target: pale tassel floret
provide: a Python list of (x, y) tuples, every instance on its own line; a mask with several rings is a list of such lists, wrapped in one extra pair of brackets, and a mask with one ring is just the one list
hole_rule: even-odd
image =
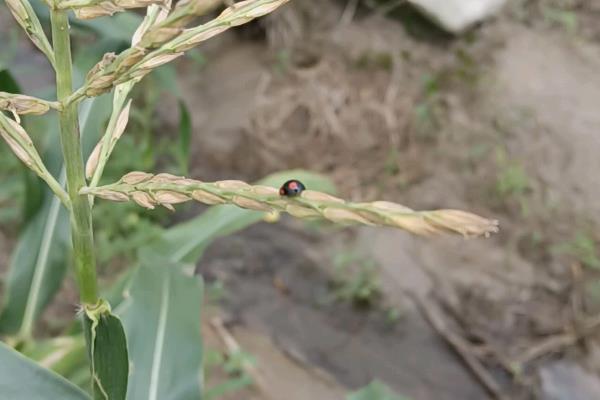
[(109, 16), (118, 12), (122, 12), (127, 9), (144, 8), (155, 4), (160, 5), (164, 4), (164, 0), (111, 0), (98, 2), (94, 0), (86, 1), (64, 1), (59, 3), (59, 8), (72, 8), (77, 18), (85, 20), (92, 19), (104, 16)]
[(0, 92), (0, 110), (5, 110), (15, 114), (20, 114), (25, 115), (29, 114), (34, 115), (42, 115), (49, 111), (51, 105), (58, 109), (59, 107), (58, 103), (49, 102), (30, 96), (17, 94), (13, 94), (4, 92)]
[[(90, 97), (97, 96), (110, 90), (113, 86), (133, 80), (138, 80), (159, 66), (172, 61), (186, 51), (211, 38), (235, 26), (241, 25), (275, 10), (290, 0), (249, 0), (235, 4), (228, 8), (216, 18), (202, 25), (183, 30), (181, 24), (187, 23), (179, 17), (174, 17), (170, 20), (168, 15), (160, 24), (152, 25), (150, 20), (144, 20), (144, 24), (137, 32), (133, 41), (134, 46), (114, 58), (100, 62), (87, 77), (85, 85), (74, 93), (66, 103), (70, 103), (86, 96)], [(94, 16), (117, 11), (109, 6), (103, 11), (104, 3), (121, 7), (118, 1), (108, 1), (93, 6), (92, 11), (86, 11)], [(201, 13), (216, 6), (216, 2), (211, 2), (205, 6), (192, 2), (190, 14), (196, 12)], [(83, 9), (75, 10), (81, 13)]]
[[(129, 119), (131, 103), (130, 99), (119, 115), (114, 128), (110, 135), (107, 154), (111, 154), (116, 142), (120, 139), (126, 128)], [(97, 144), (87, 160), (85, 170), (87, 179), (91, 179), (93, 176), (100, 161), (105, 138), (103, 137)]]

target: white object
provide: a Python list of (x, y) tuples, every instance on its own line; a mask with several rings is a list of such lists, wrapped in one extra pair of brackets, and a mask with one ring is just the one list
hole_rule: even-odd
[(441, 25), (442, 28), (454, 33), (459, 33), (474, 24), (498, 12), (502, 6), (506, 3), (506, 0), (408, 0), (415, 6), (421, 10), (427, 15)]

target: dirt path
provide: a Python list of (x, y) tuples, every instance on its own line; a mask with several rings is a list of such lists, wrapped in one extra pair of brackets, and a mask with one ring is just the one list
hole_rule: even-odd
[(521, 126), (515, 126), (516, 134), (510, 138), (510, 144), (517, 156), (526, 162), (527, 167), (544, 185), (549, 191), (548, 196), (562, 206), (575, 209), (597, 220), (600, 213), (600, 204), (597, 200), (600, 193), (600, 177), (597, 172), (600, 168), (600, 114), (597, 107), (600, 101), (600, 77), (598, 70), (600, 63), (600, 46), (576, 38), (568, 37), (557, 32), (537, 32), (521, 28), (513, 30), (505, 48), (496, 55), (498, 62), (494, 72), (495, 84), (487, 99), (500, 113), (525, 116)]
[[(199, 158), (211, 160), (209, 169), (199, 162), (195, 170), (201, 175), (230, 173), (254, 178), (278, 168), (307, 167), (328, 173), (339, 183), (344, 195), (360, 199), (383, 198), (419, 208), (447, 207), (469, 209), (501, 219), (502, 232), (491, 240), (466, 242), (459, 239), (425, 241), (395, 231), (360, 229), (346, 246), (361, 249), (378, 263), (385, 303), (405, 311), (398, 325), (389, 326), (381, 312), (362, 313), (345, 304), (328, 301), (332, 269), (329, 258), (337, 241), (318, 234), (318, 241), (287, 227), (261, 226), (220, 242), (204, 259), (200, 268), (224, 279), (228, 294), (224, 307), (241, 328), (236, 329), (243, 341), (246, 330), (267, 336), (281, 352), (291, 351), (311, 366), (323, 369), (347, 389), (354, 389), (377, 377), (413, 399), (480, 399), (488, 396), (459, 359), (411, 305), (407, 290), (426, 300), (432, 295), (442, 300), (457, 331), (473, 343), (498, 352), (502, 359), (481, 358), (511, 398), (543, 397), (547, 386), (536, 371), (552, 367), (552, 356), (530, 366), (524, 391), (502, 368), (544, 338), (570, 330), (569, 299), (573, 259), (550, 250), (572, 239), (577, 232), (586, 229), (595, 235), (599, 212), (597, 171), (600, 163), (600, 116), (595, 107), (600, 103), (600, 48), (588, 38), (536, 23), (527, 28), (506, 13), (474, 33), (474, 40), (414, 39), (397, 20), (375, 16), (357, 17), (350, 26), (339, 26), (336, 19), (325, 16), (323, 24), (310, 26), (306, 41), (299, 47), (292, 37), (291, 76), (286, 76), (278, 59), (265, 46), (228, 39), (227, 55), (208, 53), (209, 62), (196, 84), (185, 89), (190, 101), (205, 105), (194, 123), (207, 134), (197, 139)], [(520, 167), (527, 183), (522, 195), (498, 195), (499, 177)], [(293, 65), (294, 56), (307, 53), (306, 47), (318, 53), (314, 66)], [(566, 353), (580, 365), (594, 365), (593, 357), (571, 350)], [(426, 135), (413, 119), (416, 112), (428, 112)], [(316, 107), (302, 100), (313, 84), (324, 92), (310, 92)], [(289, 23), (295, 19), (293, 10), (274, 24)], [(234, 66), (242, 60), (249, 60), (238, 74)], [(296, 104), (286, 115), (280, 112), (291, 102)], [(564, 378), (580, 372), (558, 370)], [(227, 81), (223, 92), (212, 82)], [(254, 158), (238, 157), (240, 151), (253, 153)], [(579, 396), (589, 395), (581, 384)], [(345, 108), (362, 118), (344, 114)], [(298, 98), (289, 101), (288, 91)], [(398, 159), (389, 158), (397, 150)]]
[[(280, 351), (291, 353), (304, 362), (306, 370), (317, 368), (327, 371), (345, 388), (354, 390), (377, 378), (382, 380), (399, 392), (417, 399), (481, 399), (487, 397), (480, 387), (462, 367), (460, 362), (414, 309), (408, 310), (398, 323), (388, 322), (382, 310), (358, 311), (349, 304), (334, 302), (329, 284), (331, 280), (330, 254), (326, 249), (332, 242), (319, 235), (313, 238), (285, 226), (261, 225), (220, 241), (209, 251), (199, 268), (206, 276), (217, 276), (226, 283), (225, 310), (242, 328), (233, 330), (243, 343), (257, 334), (248, 334), (248, 330), (261, 333), (270, 339)], [(269, 364), (268, 357), (264, 360), (260, 351), (256, 355), (260, 363)], [(306, 398), (335, 399), (323, 394)]]

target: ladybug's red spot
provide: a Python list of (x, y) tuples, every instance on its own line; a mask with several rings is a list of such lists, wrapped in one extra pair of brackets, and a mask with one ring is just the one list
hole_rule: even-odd
[(281, 196), (285, 195), (285, 189), (283, 188), (282, 187), (279, 191), (279, 193)]
[(289, 184), (289, 188), (293, 190), (297, 190), (298, 188), (298, 183), (296, 182), (290, 182)]

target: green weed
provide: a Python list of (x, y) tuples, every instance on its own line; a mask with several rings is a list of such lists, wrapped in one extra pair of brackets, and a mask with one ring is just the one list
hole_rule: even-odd
[(576, 259), (584, 267), (596, 269), (600, 269), (600, 257), (598, 251), (598, 244), (591, 235), (579, 231), (572, 240), (555, 247), (555, 251), (561, 254), (566, 254)]
[(391, 71), (394, 65), (394, 61), (392, 55), (388, 52), (382, 51), (366, 50), (359, 55), (357, 59), (353, 63), (356, 68), (368, 70), (379, 69), (387, 71)]
[(550, 6), (545, 6), (543, 9), (543, 16), (545, 21), (550, 24), (557, 25), (561, 26), (567, 33), (572, 34), (576, 34), (578, 30), (578, 18), (575, 12), (554, 7)]
[(204, 399), (209, 400), (215, 400), (225, 395), (237, 392), (253, 384), (251, 376), (246, 372), (248, 365), (252, 366), (256, 363), (255, 358), (250, 354), (243, 351), (238, 351), (228, 356), (225, 355), (221, 352), (210, 348), (205, 357), (205, 369), (208, 375), (215, 374), (224, 374), (227, 378), (222, 382), (205, 390)]
[(216, 303), (224, 299), (227, 295), (225, 287), (223, 281), (218, 279), (213, 282), (207, 285), (206, 290), (206, 295), (208, 303)]
[(393, 392), (393, 390), (386, 385), (380, 381), (374, 379), (370, 384), (359, 390), (350, 394), (345, 398), (348, 400), (409, 400), (407, 397), (399, 395)]
[(367, 307), (373, 306), (381, 297), (381, 290), (378, 275), (377, 265), (374, 260), (351, 251), (347, 251), (338, 253), (334, 258), (334, 265), (333, 288), (335, 299), (343, 301), (348, 301), (355, 305)]
[(495, 185), (495, 194), (505, 203), (512, 201), (517, 201), (520, 206), (522, 215), (528, 214), (528, 204), (526, 195), (531, 186), (530, 179), (522, 165), (516, 160), (509, 158), (505, 150), (499, 147), (496, 152), (496, 163), (497, 171)]

